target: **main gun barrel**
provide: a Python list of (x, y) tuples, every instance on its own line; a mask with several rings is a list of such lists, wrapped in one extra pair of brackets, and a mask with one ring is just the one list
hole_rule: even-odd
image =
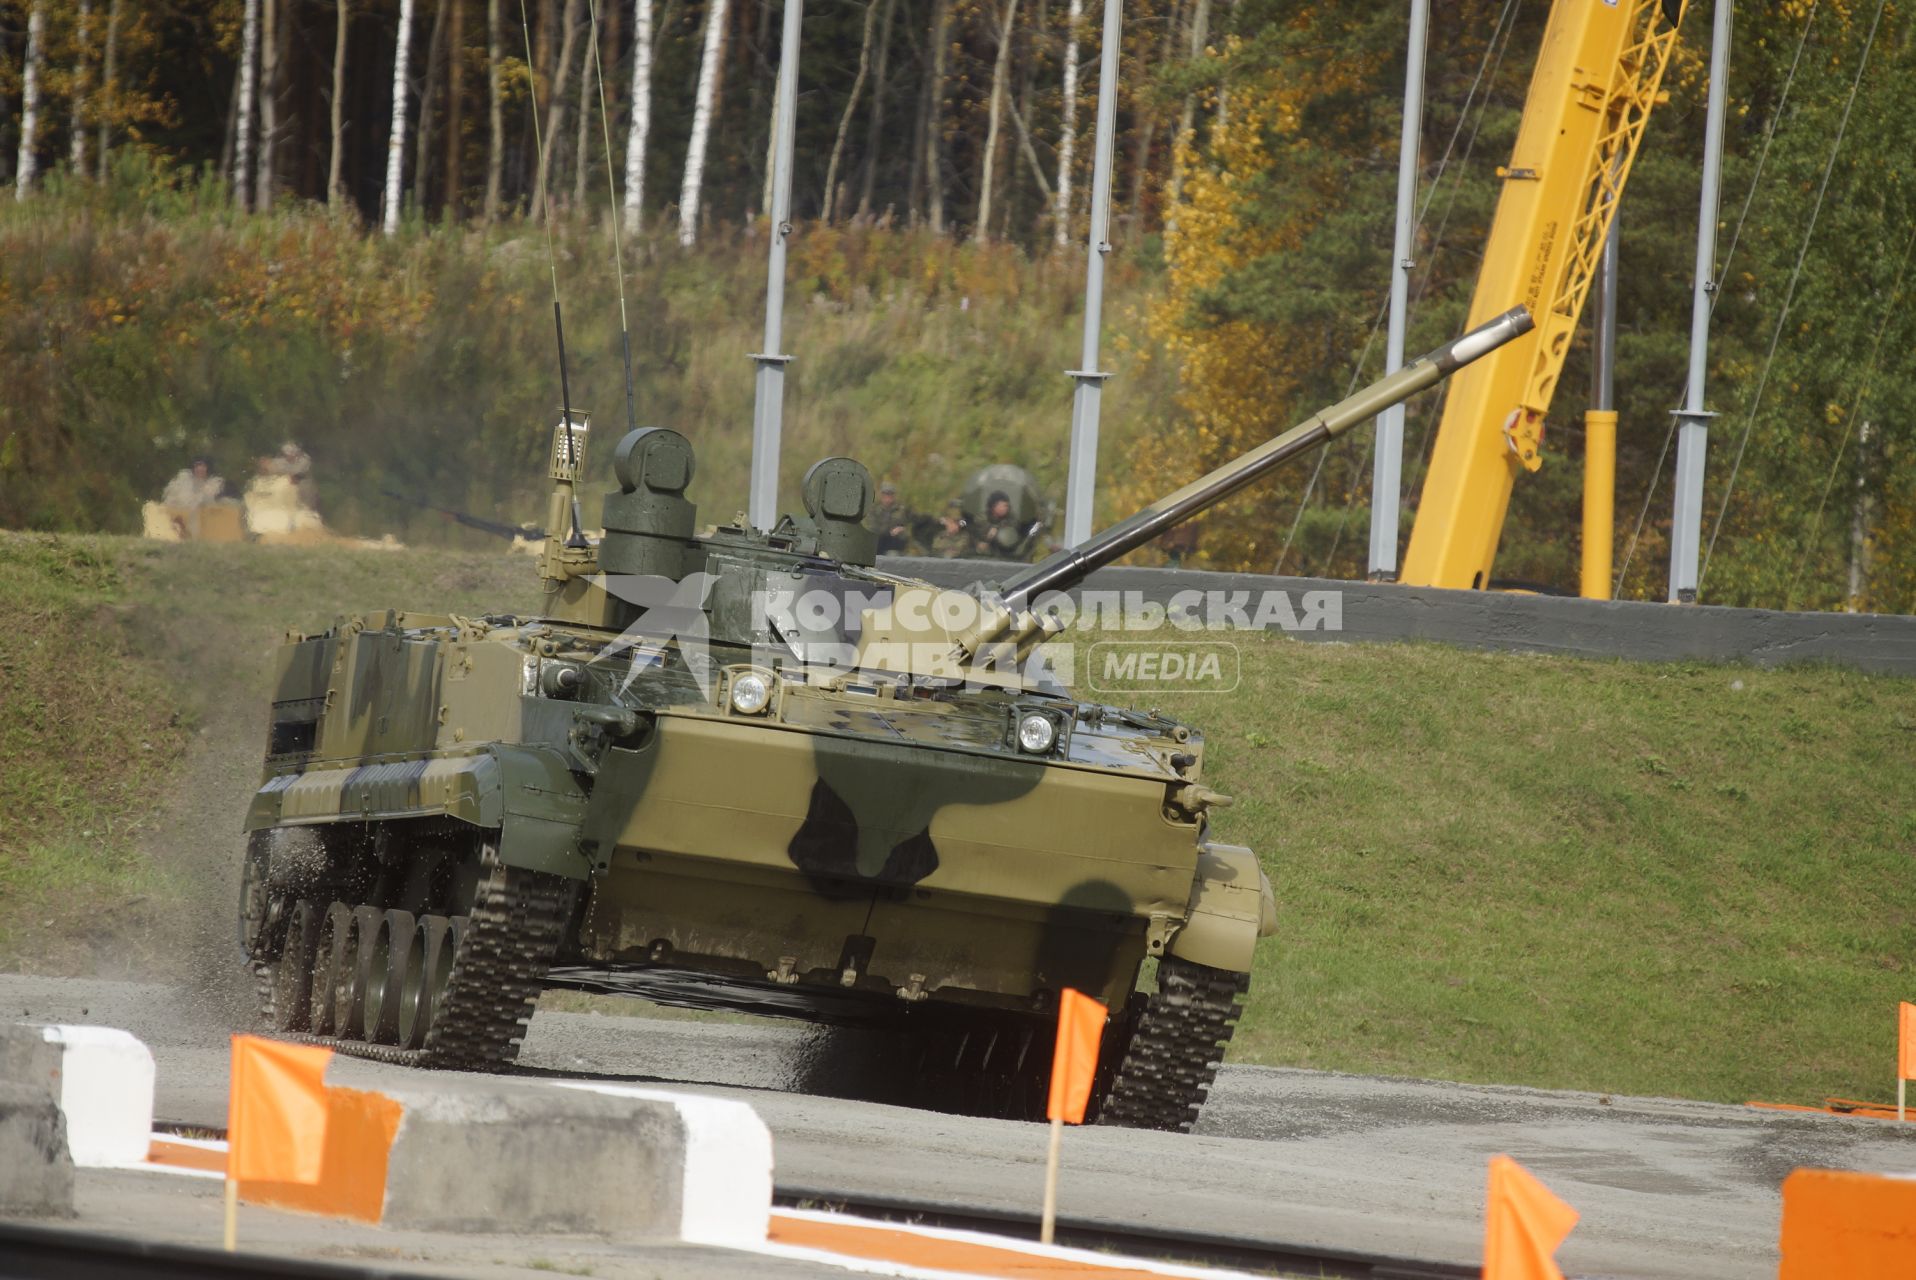
[(1290, 458), (1320, 446), (1404, 400), (1534, 327), (1529, 310), (1519, 306), (1391, 373), (1246, 454), (1227, 463), (1074, 548), (1062, 551), (1010, 577), (999, 588), (1006, 606), (1015, 612), (1043, 593), (1071, 589), (1090, 574), (1244, 488)]

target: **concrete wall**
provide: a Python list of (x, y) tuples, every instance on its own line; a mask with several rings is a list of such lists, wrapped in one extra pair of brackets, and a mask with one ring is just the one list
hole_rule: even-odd
[[(1806, 662), (1846, 667), (1867, 672), (1916, 677), (1916, 616), (1858, 615), (1604, 601), (1498, 592), (1458, 591), (1361, 582), (1143, 567), (1116, 567), (1093, 573), (1085, 589), (1134, 593), (1139, 603), (1169, 605), (1184, 592), (1183, 603), (1208, 614), (1223, 604), (1254, 611), (1262, 592), (1285, 592), (1298, 625), (1267, 617), (1266, 629), (1280, 628), (1302, 640), (1358, 642), (1434, 641), (1471, 648), (1652, 661), (1720, 661), (1772, 666)], [(885, 557), (880, 568), (950, 586), (1002, 578), (1006, 566), (994, 562)]]

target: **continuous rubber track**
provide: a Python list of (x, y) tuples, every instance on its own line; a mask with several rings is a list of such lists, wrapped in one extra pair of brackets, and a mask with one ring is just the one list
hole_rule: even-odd
[(1098, 1124), (1188, 1132), (1195, 1122), (1242, 1010), (1241, 999), (1248, 988), (1249, 975), (1219, 970), (1168, 957), (1159, 963), (1157, 991), (1146, 996), (1097, 1117)]
[[(298, 1033), (292, 1038), (329, 1047), (341, 1053), (399, 1065), (470, 1070), (490, 1069), (513, 1061), (544, 984), (543, 979), (558, 946), (565, 918), (565, 880), (501, 864), (488, 852), (484, 872), (458, 942), (448, 983), (434, 1004), (424, 1047), (408, 1049), (347, 1036)], [(269, 966), (256, 963), (262, 1015), (270, 1025), (273, 1019), (273, 985)]]

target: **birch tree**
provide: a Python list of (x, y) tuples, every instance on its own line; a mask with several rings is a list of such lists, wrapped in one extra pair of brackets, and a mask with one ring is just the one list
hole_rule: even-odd
[(254, 207), (259, 210), (270, 209), (273, 202), (277, 144), (279, 130), (278, 105), (281, 75), (279, 21), (281, 0), (262, 0), (260, 41), (259, 152)]
[(866, 0), (858, 65), (854, 80), (841, 118), (827, 168), (822, 219), (827, 225), (831, 223), (837, 200), (837, 187), (836, 178), (843, 152), (849, 127), (853, 118), (867, 77), (878, 5), (876, 0)]
[(406, 140), (408, 95), (407, 82), (415, 0), (400, 0), (399, 20), (392, 94), (392, 115), (384, 189), (382, 231), (390, 237), (398, 232), (402, 209), (404, 157)]
[(889, 59), (896, 0), (885, 0), (884, 15), (880, 32), (872, 109), (868, 121), (865, 162), (859, 200), (855, 216), (862, 219), (868, 216), (871, 209), (878, 165), (879, 143), (882, 133), (886, 90), (888, 81)]
[(1068, 244), (1071, 209), (1072, 168), (1075, 150), (1079, 60), (1079, 36), (1083, 10), (1083, 0), (1069, 0), (1067, 38), (1063, 69), (1063, 92), (1054, 216), (1054, 234), (1057, 245)]
[(84, 176), (87, 171), (87, 140), (92, 51), (91, 45), (93, 5), (92, 0), (79, 0), (76, 17), (74, 70), (72, 85), (70, 155), (70, 165), (74, 174)]
[(350, 0), (336, 0), (336, 26), (332, 73), (332, 89), (330, 107), (330, 138), (327, 196), (328, 204), (342, 204), (346, 197), (342, 176), (345, 119), (344, 102), (346, 87), (346, 64), (350, 18)]
[(96, 149), (98, 181), (104, 182), (108, 176), (113, 121), (118, 105), (118, 54), (123, 0), (110, 0), (107, 17), (103, 70), (99, 104), (96, 114), (98, 120)]
[(977, 214), (973, 236), (975, 242), (982, 243), (988, 240), (993, 198), (994, 169), (999, 142), (1005, 95), (1005, 83), (1009, 66), (1013, 27), (1018, 0), (1007, 0), (1004, 16), (998, 32), (998, 45), (992, 76)]
[(419, 104), (419, 119), (415, 132), (413, 172), (415, 200), (423, 211), (428, 195), (428, 179), (431, 168), (434, 106), (440, 95), (440, 82), (445, 60), (446, 22), (450, 0), (437, 0), (426, 51), (426, 67)]
[(24, 200), (31, 189), (37, 176), (37, 134), (41, 93), (40, 83), (45, 55), (45, 0), (33, 0), (29, 9), (22, 96), (21, 126), (16, 173), (16, 200)]
[[(1181, 197), (1184, 174), (1181, 159), (1191, 141), (1195, 124), (1196, 92), (1188, 92), (1182, 101), (1174, 145), (1173, 167), (1166, 203), (1166, 221), (1175, 221), (1176, 208)], [(1204, 55), (1207, 47), (1211, 0), (1195, 0), (1190, 29), (1189, 60), (1193, 64)]]
[(592, 114), (592, 92), (593, 74), (597, 67), (598, 34), (594, 4), (589, 8), (586, 20), (588, 37), (581, 55), (578, 91), (578, 105), (574, 154), (573, 193), (572, 205), (578, 209), (585, 209), (589, 171), (590, 125)]
[(634, 0), (634, 42), (630, 124), (625, 161), (624, 223), (627, 234), (635, 235), (640, 231), (643, 205), (645, 157), (651, 121), (651, 88), (653, 49), (652, 0)]
[(504, 151), (501, 70), (501, 23), (500, 0), (487, 0), (488, 137), (487, 176), (484, 203), (484, 219), (489, 223), (496, 221), (500, 210)]
[(249, 207), (250, 183), (253, 155), (253, 119), (257, 89), (257, 69), (259, 46), (260, 0), (245, 0), (239, 78), (239, 99), (236, 116), (236, 140), (231, 181), (236, 200), (243, 209)]
[(708, 143), (722, 49), (727, 0), (711, 0), (707, 14), (699, 76), (695, 92), (694, 111), (681, 191), (679, 240), (682, 246), (690, 247), (696, 243), (705, 156)]
[(551, 172), (551, 163), (562, 136), (565, 115), (566, 97), (573, 54), (576, 48), (581, 0), (566, 0), (558, 65), (552, 79), (544, 133), (544, 143), (539, 156), (533, 198), (534, 216), (544, 216), (548, 202), (547, 189), (549, 179), (555, 176)]

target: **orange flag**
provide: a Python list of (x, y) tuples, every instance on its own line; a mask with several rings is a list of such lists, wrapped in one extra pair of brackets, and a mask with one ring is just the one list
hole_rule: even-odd
[(1916, 1004), (1901, 1002), (1899, 1006), (1899, 1036), (1898, 1071), (1899, 1079), (1916, 1079)]
[(238, 1034), (232, 1038), (228, 1134), (228, 1178), (232, 1181), (268, 1181), (312, 1184), (320, 1179), (328, 1106), (323, 1076), (333, 1051)]
[(1106, 1005), (1070, 988), (1061, 991), (1058, 1029), (1046, 1118), (1082, 1125), (1098, 1062), (1100, 1041), (1108, 1013)]
[(1483, 1280), (1564, 1280), (1553, 1256), (1580, 1216), (1514, 1160), (1499, 1154), (1490, 1161)]

